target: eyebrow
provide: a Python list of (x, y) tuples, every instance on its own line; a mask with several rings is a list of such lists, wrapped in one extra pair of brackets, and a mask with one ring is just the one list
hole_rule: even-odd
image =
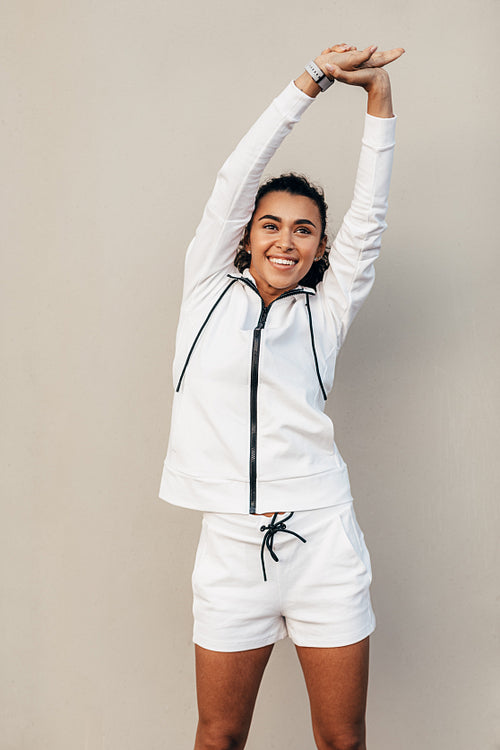
[[(263, 215), (257, 220), (260, 221), (264, 219), (269, 219), (273, 221), (280, 222), (283, 220), (279, 217), (272, 215)], [(307, 219), (299, 219), (294, 222), (294, 225), (303, 224), (307, 224), (312, 226), (316, 228), (316, 225), (311, 221)]]

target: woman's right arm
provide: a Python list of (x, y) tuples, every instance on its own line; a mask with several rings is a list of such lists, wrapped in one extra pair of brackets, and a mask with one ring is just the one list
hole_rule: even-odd
[(193, 239), (188, 248), (186, 257), (183, 296), (183, 304), (197, 304), (213, 296), (225, 274), (235, 269), (233, 264), (235, 253), (245, 227), (251, 218), (256, 193), (265, 167), (283, 140), (311, 103), (319, 89), (315, 84), (307, 89), (308, 93), (291, 82), (272, 102), (243, 138), (218, 172), (215, 185)]
[[(183, 295), (183, 306), (197, 305), (213, 298), (226, 274), (234, 269), (233, 263), (237, 247), (254, 208), (255, 196), (265, 167), (281, 143), (320, 91), (319, 87), (305, 71), (277, 96), (239, 143), (218, 173), (213, 191), (206, 205), (202, 218), (186, 253)], [(345, 64), (349, 67), (371, 64), (377, 67), (388, 62), (392, 53), (373, 53), (373, 47), (359, 52), (352, 45), (340, 44), (325, 50), (316, 60), (322, 63)]]

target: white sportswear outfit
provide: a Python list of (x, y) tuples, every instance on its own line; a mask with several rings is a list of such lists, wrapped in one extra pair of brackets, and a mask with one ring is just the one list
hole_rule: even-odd
[[(206, 512), (193, 580), (196, 618), (208, 596), (200, 590), (202, 574), (210, 568), (210, 561), (199, 549), (209, 547), (206, 536), (217, 514), (227, 514), (239, 526), (234, 538), (242, 540), (249, 523), (262, 541), (260, 526), (271, 520), (253, 515), (277, 511), (312, 511), (323, 508), (331, 517), (338, 505), (338, 518), (350, 507), (351, 547), (364, 567), (365, 609), (372, 630), (375, 618), (366, 603), (371, 575), (368, 553), (354, 515), (347, 467), (336, 446), (332, 421), (324, 412), (325, 399), (333, 385), (336, 357), (352, 322), (371, 289), (385, 223), (393, 153), (396, 118), (366, 117), (353, 201), (329, 253), (330, 265), (316, 289), (300, 286), (284, 294), (265, 307), (249, 269), (240, 274), (234, 267), (234, 255), (254, 208), (255, 197), (263, 171), (277, 148), (313, 100), (291, 82), (263, 113), (223, 165), (186, 256), (184, 285), (173, 368), (175, 390), (169, 443), (158, 497), (174, 504)], [(217, 650), (239, 650), (229, 636), (221, 640), (208, 634), (210, 627), (221, 630), (215, 619), (197, 642)], [(315, 543), (304, 544), (291, 534), (280, 533), (278, 546), (291, 545), (299, 555), (307, 548), (319, 549)], [(242, 556), (230, 546), (227, 534), (220, 550), (230, 561)], [(264, 646), (262, 633), (240, 641)], [(296, 513), (289, 528), (300, 534)], [(204, 582), (213, 588), (220, 578), (220, 568), (214, 580)], [(272, 636), (276, 641), (280, 629), (275, 627)], [(270, 561), (267, 567), (280, 568)]]

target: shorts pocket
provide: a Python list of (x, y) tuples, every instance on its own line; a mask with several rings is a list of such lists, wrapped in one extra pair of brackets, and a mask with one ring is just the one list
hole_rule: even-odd
[(344, 535), (351, 549), (363, 565), (367, 574), (369, 575), (370, 583), (372, 579), (372, 573), (370, 556), (364, 539), (364, 535), (357, 521), (352, 503), (351, 503), (349, 508), (343, 511), (339, 516), (340, 524)]

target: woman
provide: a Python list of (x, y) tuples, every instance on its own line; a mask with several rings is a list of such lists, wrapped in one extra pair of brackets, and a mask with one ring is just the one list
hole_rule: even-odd
[[(371, 288), (385, 220), (395, 132), (389, 77), (383, 66), (401, 56), (403, 49), (380, 53), (372, 46), (361, 52), (351, 45), (336, 45), (323, 51), (269, 106), (222, 167), (195, 236), (188, 249), (174, 364), (175, 394), (168, 451), (159, 496), (172, 503), (205, 511), (193, 576), (196, 663), (199, 721), (194, 750), (244, 747), (260, 681), (275, 642), (289, 634), (296, 647), (309, 694), (315, 740), (318, 748), (364, 748), (369, 639), (375, 625), (369, 592), (371, 573), (369, 554), (355, 516), (347, 468), (334, 442), (332, 422), (324, 412), (325, 399), (332, 386), (336, 357), (352, 321)], [(263, 170), (280, 143), (321, 91), (326, 91), (335, 80), (363, 88), (368, 96), (364, 135), (353, 201), (328, 255), (326, 228), (326, 205), (322, 192), (299, 175), (284, 175), (258, 188)]]

